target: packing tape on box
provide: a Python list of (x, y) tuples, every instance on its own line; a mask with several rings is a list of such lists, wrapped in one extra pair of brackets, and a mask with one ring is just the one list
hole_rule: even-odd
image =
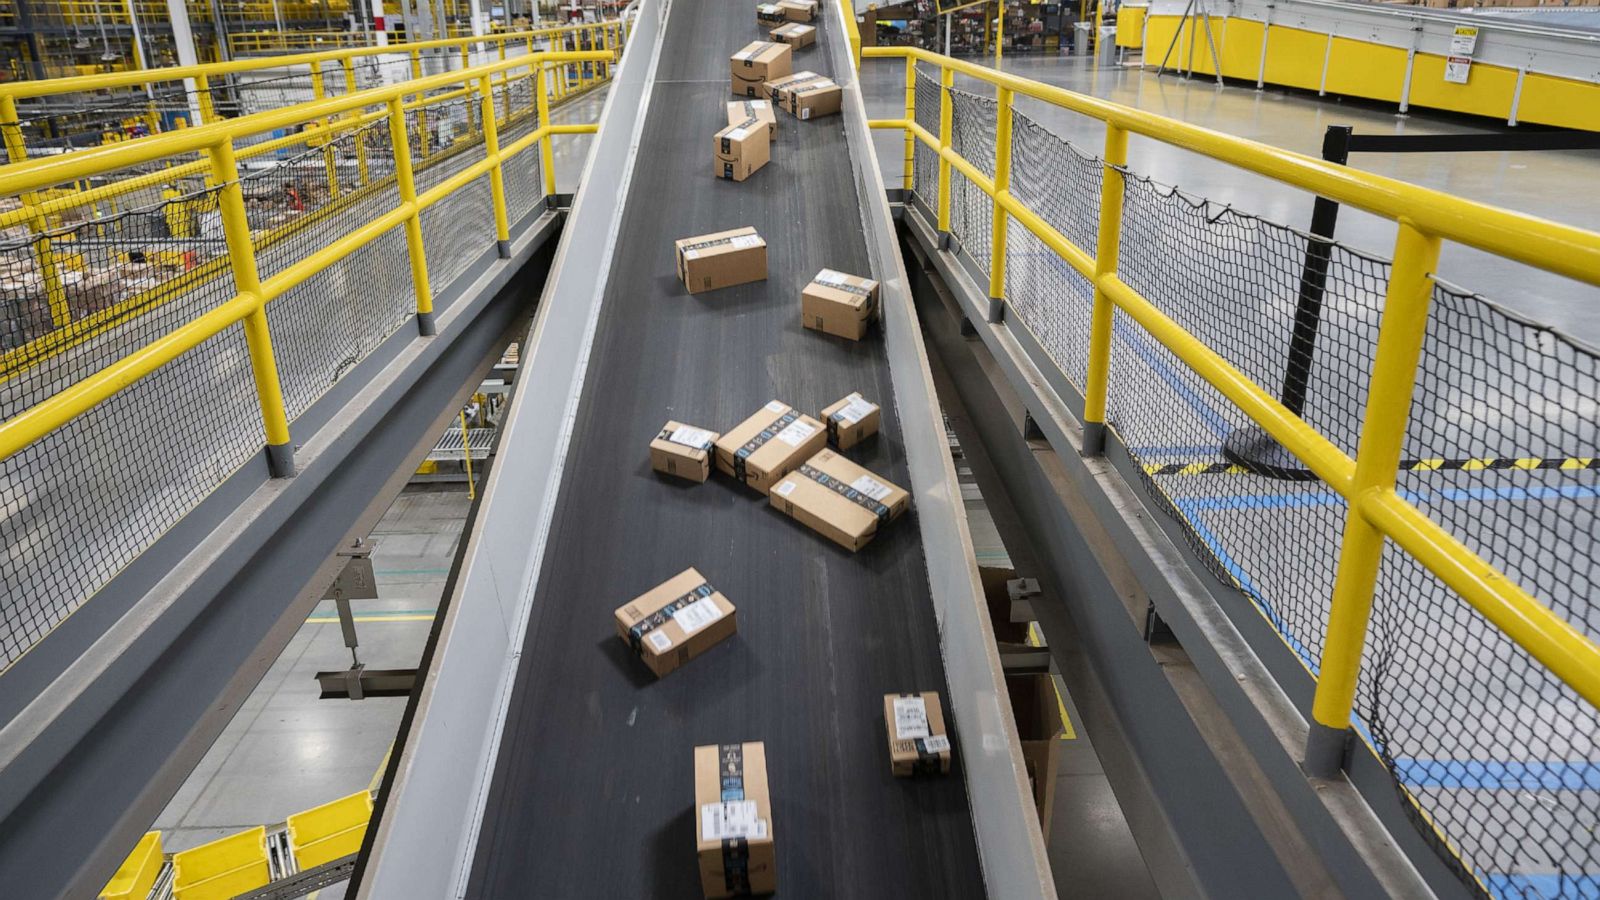
[[(749, 875), (749, 853), (747, 840), (743, 838), (722, 838), (722, 857), (726, 891), (735, 894), (746, 894), (750, 892)], [(719, 767), (722, 803), (745, 800), (743, 778), (743, 744), (721, 744), (719, 748)]]
[(643, 655), (642, 644), (645, 635), (666, 624), (680, 610), (699, 600), (710, 597), (715, 591), (708, 583), (703, 582), (698, 586), (672, 601), (632, 626), (629, 630), (629, 642), (634, 652)]
[(785, 413), (735, 451), (733, 461), (734, 477), (742, 483), (746, 481), (746, 459), (785, 428), (800, 418), (800, 412), (791, 408)]
[(913, 741), (919, 759), (913, 764), (913, 775), (932, 774), (942, 774), (942, 761), (940, 755), (940, 750), (949, 751), (949, 742), (947, 737), (943, 735), (939, 735), (926, 738), (918, 738)]
[[(891, 509), (853, 484), (848, 484), (806, 463), (798, 469), (799, 474), (818, 483), (873, 513), (881, 523), (889, 521)], [(880, 488), (885, 487), (875, 481), (872, 482)]]
[(740, 234), (684, 245), (678, 247), (678, 258), (680, 278), (689, 254), (702, 250), (727, 245), (731, 245), (741, 248), (760, 246), (761, 238), (756, 234)]
[(777, 42), (766, 41), (764, 42), (756, 42), (752, 48), (747, 48), (733, 55), (733, 59), (743, 62), (746, 68), (752, 67), (754, 58), (762, 54), (769, 48), (774, 46), (778, 46)]
[(748, 128), (759, 124), (758, 119), (752, 116), (730, 129), (725, 129), (720, 139), (721, 153), (726, 154), (732, 154), (732, 140), (742, 140), (750, 133)]
[(853, 283), (848, 275), (829, 269), (823, 269), (813, 278), (813, 283), (844, 292), (867, 298), (868, 302), (866, 308), (869, 313), (873, 311), (875, 304), (873, 298), (873, 289), (865, 285)]

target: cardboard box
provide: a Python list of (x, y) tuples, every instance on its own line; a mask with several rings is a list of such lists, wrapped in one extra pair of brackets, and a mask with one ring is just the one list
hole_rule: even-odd
[(769, 36), (771, 40), (786, 44), (796, 51), (815, 44), (816, 39), (816, 27), (796, 22), (789, 22), (770, 31)]
[(703, 484), (709, 476), (711, 457), (715, 440), (719, 437), (717, 433), (669, 420), (651, 442), (650, 451), (652, 470)]
[(768, 81), (765, 86), (768, 99), (773, 102), (775, 106), (788, 110), (789, 102), (788, 91), (792, 86), (805, 84), (820, 80), (828, 80), (826, 76), (807, 70)]
[(909, 505), (909, 493), (831, 450), (824, 449), (774, 484), (769, 495), (771, 505), (849, 550), (858, 551), (874, 537), (881, 527), (899, 517)]
[(789, 75), (792, 71), (790, 47), (785, 43), (769, 41), (757, 41), (749, 44), (731, 56), (730, 61), (732, 92), (739, 97), (761, 97), (764, 93), (762, 86), (769, 81)]
[(699, 869), (705, 898), (721, 898), (774, 892), (777, 886), (775, 844), (763, 742), (742, 743), (698, 746), (694, 750), (695, 786), (695, 823)]
[(765, 279), (767, 270), (766, 243), (752, 227), (747, 227), (682, 239), (676, 242), (677, 275), (691, 294)]
[(940, 701), (937, 692), (885, 694), (884, 707), (892, 773), (899, 778), (925, 774), (945, 774), (949, 772), (951, 760), (951, 743), (945, 727)]
[(781, 0), (777, 4), (788, 21), (805, 23), (816, 21), (819, 5), (817, 0)]
[(1055, 691), (1053, 676), (1046, 674), (1006, 675), (1006, 681), (1020, 740), (1021, 749), (1043, 831), (1049, 834), (1060, 756), (1060, 736), (1063, 732), (1062, 705)]
[(727, 103), (727, 125), (736, 125), (752, 117), (767, 125), (769, 143), (776, 140), (776, 111), (771, 101), (765, 98), (764, 88), (761, 98), (740, 100)]
[(823, 268), (802, 291), (802, 319), (805, 327), (853, 340), (860, 340), (866, 333), (871, 319), (876, 309), (879, 285), (876, 281)]
[(715, 457), (718, 470), (765, 494), (779, 479), (825, 448), (827, 435), (824, 426), (815, 419), (775, 399), (715, 441)]
[(773, 26), (779, 25), (788, 21), (786, 14), (779, 4), (773, 3), (769, 4), (759, 4), (756, 8), (757, 19), (759, 24)]
[(881, 419), (881, 407), (864, 399), (859, 392), (854, 392), (822, 410), (821, 418), (827, 428), (830, 443), (839, 449), (847, 449), (878, 433)]
[(842, 106), (842, 89), (832, 79), (823, 79), (792, 85), (786, 90), (788, 112), (802, 120), (807, 120), (840, 113)]
[(770, 139), (768, 130), (756, 117), (750, 117), (737, 124), (729, 125), (714, 135), (714, 173), (716, 177), (741, 182), (765, 165), (770, 160)]
[(698, 571), (691, 567), (619, 608), (614, 613), (619, 636), (634, 650), (657, 677), (662, 677), (736, 632), (736, 610), (729, 600), (710, 585)]

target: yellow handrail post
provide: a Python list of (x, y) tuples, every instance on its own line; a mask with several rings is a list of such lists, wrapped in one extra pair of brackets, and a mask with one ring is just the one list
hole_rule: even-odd
[(1105, 448), (1107, 396), (1113, 327), (1114, 305), (1102, 286), (1103, 281), (1114, 276), (1117, 270), (1125, 183), (1121, 167), (1126, 165), (1128, 134), (1123, 128), (1107, 123), (1094, 271), (1094, 286), (1090, 341), (1085, 381), (1083, 454), (1093, 456), (1102, 454)]
[(459, 413), (463, 447), (463, 459), (469, 492), (469, 500), (476, 500), (475, 487), (471, 458), (470, 433), (464, 410)]
[[(323, 154), (327, 181), (329, 202), (339, 197), (339, 187), (335, 147), (331, 135), (331, 119), (323, 118), (316, 122), (323, 131)], [(322, 100), (326, 98), (326, 86), (320, 62), (311, 64), (311, 81), (314, 100)]]
[(396, 171), (396, 181), (402, 206), (408, 209), (405, 228), (414, 289), (417, 303), (419, 333), (424, 336), (436, 335), (431, 289), (429, 282), (423, 237), (406, 125), (403, 98), (397, 94), (388, 100), (389, 126)]
[(504, 187), (503, 164), (498, 138), (498, 127), (495, 121), (493, 91), (490, 77), (485, 75), (479, 79), (486, 157), (493, 163), (490, 172), (491, 191), (496, 233), (497, 252), (500, 259), (510, 258), (509, 220)]
[[(365, 133), (365, 129), (357, 129), (354, 133), (358, 170), (359, 183), (363, 188), (369, 184), (369, 173)], [(353, 57), (347, 56), (341, 60), (344, 73), (345, 90), (347, 94), (354, 94), (359, 90)], [(348, 113), (349, 118), (360, 118), (363, 111), (355, 108)]]
[(271, 338), (248, 218), (232, 139), (228, 138), (209, 148), (212, 177), (218, 188), (218, 205), (236, 288), (241, 295), (254, 298), (254, 309), (242, 320), (263, 421), (269, 470), (272, 478), (291, 477), (295, 472), (294, 453)]
[(916, 106), (916, 83), (917, 73), (915, 57), (907, 55), (906, 59), (905, 72), (905, 107), (904, 120), (907, 124), (904, 130), (904, 139), (905, 145), (903, 171), (903, 189), (907, 192), (914, 191), (914, 169), (916, 142), (915, 134), (910, 125), (915, 122)]
[[(430, 145), (428, 134), (426, 108), (420, 105), (424, 98), (425, 92), (420, 91), (414, 95), (419, 105), (417, 111), (417, 118), (420, 142), (419, 151), (422, 158), (426, 159), (429, 155)], [(419, 80), (423, 77), (420, 50), (412, 48), (409, 53), (413, 80)]]
[(1012, 141), (1012, 111), (1013, 93), (1011, 89), (1002, 87), (997, 91), (997, 119), (994, 182), (995, 193), (992, 209), (992, 236), (990, 270), (988, 322), (998, 322), (1002, 319), (1005, 297), (1008, 214), (1003, 204), (1003, 198), (1009, 195)]
[[(37, 211), (37, 194), (32, 191), (21, 193), (19, 199), (24, 208), (30, 211), (28, 221), (30, 229), (36, 236), (35, 249), (41, 280), (53, 326), (59, 329), (71, 323), (71, 315), (52, 248), (45, 216)], [(14, 97), (9, 94), (0, 94), (0, 125), (9, 163), (20, 163), (28, 158), (20, 126), (20, 120)]]
[(538, 67), (540, 86), (536, 93), (537, 103), (537, 121), (536, 128), (545, 130), (545, 134), (540, 139), (541, 166), (546, 197), (553, 197), (556, 192), (556, 185), (552, 142), (554, 137), (549, 132), (549, 98), (545, 90), (546, 70), (545, 64), (541, 62)]
[(1330, 777), (1343, 767), (1361, 661), (1385, 540), (1384, 534), (1361, 512), (1362, 498), (1393, 490), (1407, 428), (1421, 349), (1425, 339), (1435, 271), (1440, 253), (1440, 237), (1422, 232), (1406, 218), (1400, 219), (1382, 316), (1333, 592), (1304, 763), (1305, 772), (1314, 777)]
[[(477, 131), (480, 125), (475, 121), (478, 117), (478, 112), (469, 99), (465, 104), (469, 127), (469, 131)], [(464, 44), (460, 48), (461, 64), (462, 72), (471, 68), (470, 45)]]
[[(510, 70), (502, 74), (502, 104), (505, 110), (505, 116), (496, 118), (497, 124), (507, 122), (511, 114), (511, 90), (510, 85), (512, 80)], [(507, 48), (505, 39), (497, 41), (498, 59), (503, 62), (507, 57)]]
[(940, 115), (939, 148), (940, 155), (938, 184), (937, 225), (941, 244), (948, 245), (951, 213), (951, 166), (948, 156), (951, 146), (953, 115), (951, 91), (954, 78), (954, 69), (941, 64), (940, 75)]
[(213, 99), (210, 88), (209, 79), (204, 73), (195, 78), (195, 88), (200, 120), (199, 124), (207, 124), (216, 120)]

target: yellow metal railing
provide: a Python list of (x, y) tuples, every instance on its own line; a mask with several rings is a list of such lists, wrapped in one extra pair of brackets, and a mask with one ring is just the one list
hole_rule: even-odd
[[(236, 324), (243, 324), (270, 460), (277, 475), (292, 473), (289, 428), (264, 306), (399, 225), (405, 228), (420, 332), (432, 334), (432, 300), (420, 224), (420, 212), (480, 177), (490, 176), (496, 239), (509, 241), (503, 174), (504, 162), (539, 145), (545, 164), (545, 190), (554, 192), (550, 139), (553, 135), (594, 133), (595, 125), (555, 125), (548, 120), (549, 95), (558, 83), (549, 73), (573, 64), (607, 65), (614, 57), (610, 50), (537, 52), (483, 65), (140, 139), (53, 157), (19, 161), (0, 168), (0, 196), (23, 195), (152, 162), (200, 153), (205, 161), (174, 167), (201, 166), (218, 190), (218, 206), (237, 295), (0, 424), (0, 460), (4, 460), (211, 337)], [(245, 138), (279, 129), (324, 122), (328, 131), (353, 130), (384, 119), (388, 123), (400, 203), (264, 280), (257, 269), (257, 247), (244, 201), (236, 146)], [(406, 113), (424, 115), (429, 104), (478, 99), (478, 123), (484, 139), (484, 156), (425, 191), (417, 192)], [(519, 71), (534, 81), (539, 127), (501, 147), (492, 92)], [(207, 76), (209, 67), (175, 71), (172, 77)], [(40, 215), (37, 207), (11, 214)]]
[(282, 53), (294, 51), (310, 51), (346, 47), (367, 47), (375, 45), (375, 33), (364, 31), (262, 31), (228, 33), (227, 40), (230, 51), (234, 54), (245, 54)]
[[(1479, 556), (1396, 491), (1395, 484), (1428, 318), (1441, 242), (1446, 239), (1593, 285), (1600, 285), (1600, 234), (1473, 202), (913, 48), (868, 47), (867, 58), (904, 58), (907, 83), (904, 119), (871, 121), (872, 128), (903, 129), (907, 136), (905, 186), (911, 189), (914, 140), (930, 148), (938, 157), (937, 228), (950, 231), (951, 170), (957, 171), (994, 201), (994, 225), (989, 294), (1003, 303), (1006, 283), (1005, 240), (1009, 215), (1093, 284), (1094, 294), (1083, 415), (1086, 453), (1103, 449), (1114, 310), (1120, 310), (1254, 421), (1349, 503), (1312, 713), (1316, 725), (1343, 734), (1349, 726), (1384, 540), (1395, 543), (1592, 705), (1600, 706), (1600, 646)], [(1399, 225), (1358, 451), (1354, 459), (1118, 277), (1117, 264), (1127, 146), (1130, 133), (1163, 142), (1394, 220)], [(1019, 94), (1104, 122), (1105, 132), (1098, 240), (1092, 254), (1072, 242), (1009, 191), (1011, 104)], [(951, 148), (951, 86), (957, 73), (995, 87), (998, 96), (994, 179)], [(938, 68), (942, 87), (938, 135), (918, 124), (914, 105), (917, 62)], [(1314, 728), (1307, 769), (1325, 773), (1331, 760), (1309, 758), (1319, 754)]]

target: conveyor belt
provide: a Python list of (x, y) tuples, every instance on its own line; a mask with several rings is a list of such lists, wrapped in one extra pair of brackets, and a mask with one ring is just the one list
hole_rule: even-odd
[[(802, 123), (781, 113), (773, 162), (742, 185), (711, 177), (711, 135), (725, 123), (730, 54), (763, 34), (748, 4), (678, 3), (672, 9), (625, 217), (622, 224), (473, 865), (471, 897), (697, 897), (700, 891), (694, 854), (692, 746), (748, 739), (766, 741), (782, 897), (976, 897), (983, 891), (962, 773), (912, 781), (890, 777), (882, 713), (882, 693), (945, 687), (927, 572), (913, 511), (858, 554), (849, 554), (768, 507), (765, 498), (718, 475), (704, 485), (661, 480), (648, 469), (647, 441), (668, 417), (724, 431), (775, 397), (812, 412), (856, 389), (884, 405), (883, 432), (849, 454), (867, 467), (909, 487), (884, 349), (877, 335), (857, 344), (801, 329), (799, 289), (822, 266), (865, 273), (868, 258), (841, 118)], [(692, 564), (739, 606), (739, 635), (660, 681), (653, 680), (614, 635), (613, 608)], [(749, 224), (769, 241), (769, 280), (694, 297), (673, 277), (673, 239)], [(829, 71), (823, 46), (798, 53), (795, 68)], [(822, 22), (823, 41), (843, 40)]]

